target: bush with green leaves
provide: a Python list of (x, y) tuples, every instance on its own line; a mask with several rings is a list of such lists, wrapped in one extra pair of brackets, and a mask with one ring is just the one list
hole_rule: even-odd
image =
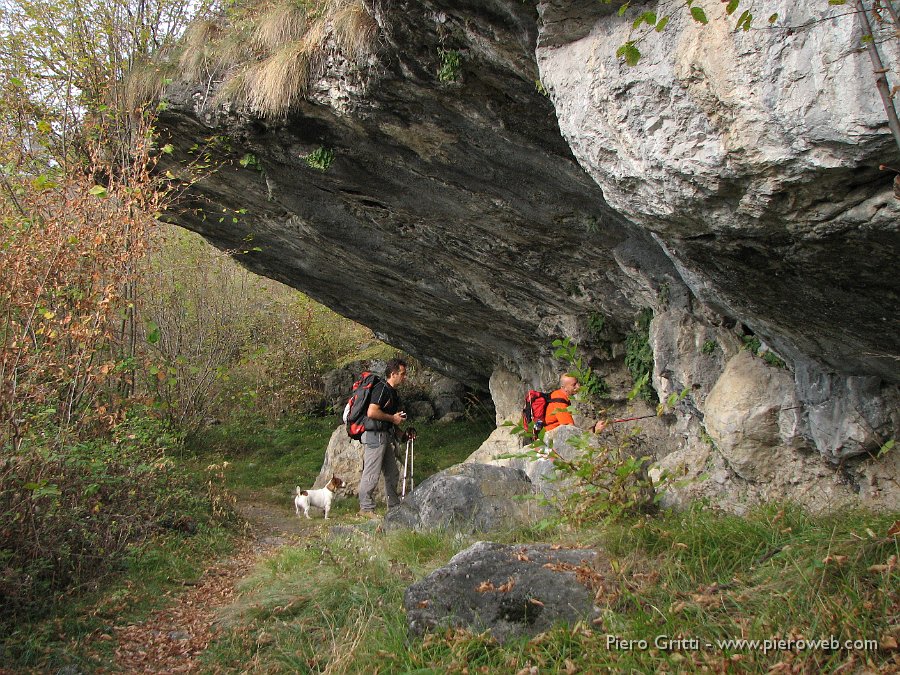
[(532, 460), (549, 459), (553, 461), (555, 471), (552, 480), (565, 483), (569, 487), (545, 499), (558, 509), (560, 521), (574, 525), (581, 525), (615, 521), (626, 515), (656, 512), (659, 497), (647, 470), (653, 458), (643, 452), (639, 429), (623, 432), (613, 429), (598, 437), (587, 431), (569, 438), (567, 442), (573, 451), (570, 459), (566, 459), (552, 447), (552, 443), (545, 437), (516, 456)]
[(580, 387), (580, 395), (581, 399), (588, 398), (595, 401), (609, 394), (609, 387), (602, 377), (593, 371), (587, 362), (578, 354), (578, 345), (568, 338), (553, 340), (552, 345), (554, 349), (553, 356), (564, 361), (568, 364), (567, 372), (578, 380)]
[(193, 477), (177, 469), (168, 455), (179, 441), (162, 423), (138, 410), (113, 429), (112, 439), (78, 443), (57, 451), (46, 445), (30, 444), (17, 453), (6, 455), (0, 463), (0, 560), (0, 626), (11, 626), (26, 616), (31, 620), (51, 609), (56, 599), (118, 569), (131, 547), (163, 529), (187, 532), (235, 520), (234, 511), (222, 503), (214, 513), (209, 499), (218, 478)]
[(441, 60), (441, 65), (438, 74), (439, 80), (443, 83), (449, 83), (457, 81), (460, 77), (461, 73), (461, 63), (462, 61), (460, 52), (456, 50), (446, 50), (442, 49), (439, 53)]
[(780, 358), (767, 348), (764, 349), (761, 341), (756, 335), (743, 335), (742, 340), (745, 348), (752, 354), (762, 359), (768, 364), (776, 368), (787, 368), (786, 363)]
[(637, 315), (634, 328), (626, 337), (626, 345), (625, 364), (631, 374), (635, 384), (641, 383), (637, 395), (648, 402), (655, 403), (658, 399), (656, 393), (650, 384), (654, 363), (653, 353), (649, 338), (649, 329), (653, 314), (652, 309), (646, 308)]
[(319, 171), (324, 172), (328, 170), (335, 158), (335, 151), (322, 147), (320, 147), (315, 150), (306, 156), (305, 160), (308, 166)]

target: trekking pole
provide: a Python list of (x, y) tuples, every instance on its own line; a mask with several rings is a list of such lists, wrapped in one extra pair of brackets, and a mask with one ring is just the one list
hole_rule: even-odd
[(632, 421), (643, 419), (651, 418), (653, 417), (657, 417), (656, 414), (647, 415), (627, 418), (616, 419), (609, 422), (610, 424), (617, 423)]
[(410, 443), (407, 439), (406, 445), (406, 449), (404, 458), (402, 478), (401, 483), (401, 500), (405, 498), (406, 492), (406, 487), (408, 471), (408, 466), (410, 450)]

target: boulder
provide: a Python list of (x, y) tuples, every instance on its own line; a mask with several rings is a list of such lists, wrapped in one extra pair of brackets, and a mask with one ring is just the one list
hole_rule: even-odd
[(529, 478), (521, 470), (464, 462), (429, 477), (415, 488), (400, 505), (387, 513), (384, 524), (386, 529), (399, 529), (404, 528), (422, 530), (449, 528), (464, 532), (487, 531), (530, 524), (547, 515), (547, 510), (534, 499), (537, 493)]
[(336, 413), (341, 414), (349, 396), (353, 383), (358, 375), (346, 368), (330, 370), (323, 375), (323, 380), (324, 396), (328, 406)]
[(777, 472), (782, 470), (784, 447), (792, 442), (796, 436), (797, 404), (794, 394), (791, 375), (785, 370), (771, 366), (746, 350), (742, 350), (729, 360), (722, 375), (715, 384), (706, 401), (704, 419), (707, 431), (714, 441), (723, 458), (737, 475), (747, 480), (759, 481), (770, 480)]
[(414, 401), (405, 406), (405, 410), (407, 411), (409, 420), (429, 421), (434, 417), (435, 413), (434, 407), (427, 401), (419, 400), (421, 401)]
[(573, 624), (581, 620), (588, 624), (600, 615), (594, 599), (600, 585), (600, 577), (595, 568), (599, 554), (593, 549), (567, 549), (545, 544), (507, 545), (488, 542), (479, 542), (452, 558), (447, 565), (406, 589), (404, 600), (410, 632), (416, 635), (445, 627), (462, 627), (475, 632), (489, 631), (501, 643), (512, 638), (536, 635), (560, 624)]
[[(362, 472), (363, 458), (363, 447), (360, 441), (354, 440), (347, 436), (345, 425), (340, 425), (332, 434), (325, 452), (325, 456), (322, 467), (313, 487), (317, 488), (322, 487), (329, 481), (332, 475), (336, 475), (346, 482), (346, 487), (341, 491), (347, 495), (357, 495)], [(374, 496), (377, 503), (384, 503), (384, 477), (382, 473), (379, 480)]]

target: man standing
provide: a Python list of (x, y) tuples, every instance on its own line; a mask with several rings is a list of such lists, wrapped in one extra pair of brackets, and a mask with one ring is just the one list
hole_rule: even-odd
[(386, 500), (389, 509), (400, 504), (396, 489), (399, 478), (399, 473), (393, 450), (393, 445), (397, 428), (406, 418), (406, 413), (399, 410), (400, 400), (395, 388), (406, 379), (407, 365), (403, 360), (395, 358), (387, 363), (384, 380), (375, 385), (372, 390), (366, 416), (364, 433), (361, 440), (364, 448), (363, 467), (359, 488), (360, 515), (370, 518), (376, 517), (373, 494), (378, 482), (379, 476), (384, 472)]

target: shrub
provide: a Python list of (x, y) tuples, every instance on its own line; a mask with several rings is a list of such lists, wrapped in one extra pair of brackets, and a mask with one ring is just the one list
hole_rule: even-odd
[(144, 384), (170, 423), (186, 432), (195, 432), (210, 418), (261, 416), (271, 423), (286, 414), (317, 411), (322, 395), (321, 374), (373, 339), (371, 331), (342, 317), (287, 286), (248, 272), (229, 255), (210, 246), (199, 236), (173, 227), (157, 232), (154, 256), (144, 276), (144, 288), (137, 307), (143, 319)]
[(635, 323), (635, 329), (626, 336), (626, 347), (625, 364), (632, 376), (635, 383), (639, 382), (641, 378), (645, 378), (638, 391), (638, 396), (648, 402), (653, 403), (657, 402), (657, 396), (650, 383), (654, 363), (653, 354), (649, 339), (649, 327), (653, 316), (652, 309), (646, 308), (638, 314)]
[(305, 160), (308, 166), (319, 171), (324, 172), (328, 169), (334, 160), (335, 156), (335, 151), (323, 147), (319, 147), (314, 151), (306, 156)]
[(81, 443), (57, 452), (42, 445), (30, 445), (0, 462), (0, 609), (0, 625), (11, 624), (25, 615), (34, 619), (52, 607), (54, 598), (116, 570), (132, 546), (164, 528), (192, 533), (207, 523), (233, 520), (233, 510), (219, 498), (215, 513), (209, 506), (219, 480), (214, 475), (205, 486), (202, 477), (192, 478), (176, 469), (167, 454), (178, 439), (156, 420), (138, 412), (116, 427), (110, 441)]
[(459, 51), (455, 50), (447, 50), (441, 49), (439, 52), (441, 63), (438, 74), (439, 80), (443, 83), (449, 83), (457, 81), (461, 75), (461, 55)]
[(641, 453), (639, 430), (621, 433), (614, 429), (604, 432), (603, 443), (599, 445), (591, 442), (591, 434), (586, 432), (569, 440), (576, 452), (572, 460), (566, 460), (553, 453), (554, 464), (559, 480), (574, 480), (573, 488), (562, 492), (557, 502), (565, 521), (577, 525), (588, 525), (593, 523), (614, 521), (628, 514), (654, 512), (658, 506), (653, 482), (648, 473), (648, 467), (652, 460), (650, 455)]
[[(33, 418), (50, 418), (60, 433), (114, 420), (115, 409), (129, 389), (128, 371), (122, 368), (130, 340), (131, 299), (135, 261), (143, 252), (143, 235), (161, 201), (148, 175), (146, 145), (134, 149), (138, 157), (126, 175), (108, 179), (103, 186), (96, 185), (88, 172), (49, 168), (37, 177), (25, 170), (4, 178), (7, 191), (0, 200), (0, 391), (0, 443), (17, 448), (29, 434)], [(3, 152), (14, 153), (15, 139), (0, 138)]]

